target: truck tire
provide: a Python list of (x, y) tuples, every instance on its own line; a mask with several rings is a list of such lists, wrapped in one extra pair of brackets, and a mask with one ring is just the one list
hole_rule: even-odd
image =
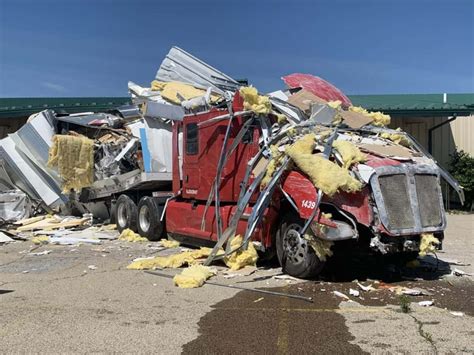
[(325, 263), (318, 258), (314, 251), (304, 238), (299, 236), (299, 231), (302, 230), (305, 221), (299, 217), (296, 213), (290, 212), (283, 216), (276, 234), (276, 244), (277, 256), (283, 271), (292, 276), (300, 278), (310, 278), (319, 274), (322, 270)]
[(126, 229), (130, 229), (135, 232), (137, 231), (137, 207), (135, 203), (129, 196), (121, 194), (117, 200), (115, 210), (115, 218), (118, 231), (121, 232)]
[(147, 197), (142, 198), (139, 203), (138, 208), (138, 222), (137, 224), (138, 232), (141, 236), (146, 238), (151, 241), (159, 240), (163, 237), (164, 233), (164, 225), (160, 220), (163, 209), (162, 208), (153, 197)]

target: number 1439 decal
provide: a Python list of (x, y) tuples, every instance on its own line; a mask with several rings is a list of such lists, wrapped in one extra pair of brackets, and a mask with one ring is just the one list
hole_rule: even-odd
[(316, 202), (314, 201), (307, 200), (303, 200), (302, 203), (302, 207), (305, 208), (314, 209), (316, 205)]

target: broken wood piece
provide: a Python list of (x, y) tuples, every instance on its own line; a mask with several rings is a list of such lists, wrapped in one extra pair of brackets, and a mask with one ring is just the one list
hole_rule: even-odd
[(405, 160), (411, 159), (415, 156), (411, 150), (402, 146), (398, 145), (389, 145), (367, 144), (361, 144), (357, 146), (362, 150), (366, 152), (371, 153), (378, 156), (384, 157), (388, 157)]
[(311, 114), (311, 107), (313, 103), (326, 104), (328, 103), (319, 97), (306, 90), (303, 89), (289, 97), (287, 102), (297, 107), (307, 114)]
[(46, 215), (43, 215), (39, 216), (23, 219), (15, 222), (12, 224), (22, 226), (34, 223), (42, 220), (46, 218), (48, 216)]
[(353, 129), (359, 129), (364, 126), (371, 123), (373, 120), (373, 118), (358, 112), (341, 110), (339, 113), (343, 120), (346, 125)]

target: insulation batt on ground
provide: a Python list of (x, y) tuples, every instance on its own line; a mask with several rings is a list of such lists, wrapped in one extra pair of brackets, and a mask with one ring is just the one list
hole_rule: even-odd
[(147, 242), (148, 240), (146, 238), (142, 237), (138, 234), (134, 232), (130, 229), (124, 229), (118, 238), (120, 240), (130, 242)]
[[(238, 270), (243, 268), (247, 266), (255, 266), (258, 259), (258, 255), (253, 243), (249, 242), (247, 250), (241, 249), (237, 251), (224, 258), (225, 264), (232, 270)], [(231, 250), (234, 250), (238, 248), (242, 245), (242, 238), (239, 234), (231, 242)]]
[(180, 243), (178, 241), (163, 239), (161, 239), (160, 242), (163, 247), (168, 248), (175, 248), (179, 247)]
[(292, 158), (295, 163), (304, 173), (308, 175), (313, 184), (330, 197), (340, 190), (347, 192), (354, 192), (359, 191), (362, 187), (362, 183), (352, 177), (346, 169), (342, 168), (321, 156), (312, 153), (313, 148), (315, 143), (313, 134), (308, 134), (294, 143), (292, 146), (286, 148), (286, 153)]
[(204, 247), (199, 248), (201, 249), (191, 251), (187, 251), (180, 253), (167, 256), (158, 256), (154, 258), (150, 259), (145, 259), (137, 260), (128, 265), (127, 269), (141, 270), (161, 268), (178, 268), (184, 265), (191, 265), (197, 263), (197, 259), (201, 259), (209, 256), (212, 250), (212, 249)]
[(216, 275), (216, 270), (212, 269), (209, 267), (201, 265), (193, 265), (183, 270), (180, 274), (174, 276), (173, 280), (175, 285), (181, 288), (194, 288), (201, 287), (207, 279), (208, 279), (212, 276)]
[(93, 181), (94, 153), (94, 141), (86, 137), (81, 136), (63, 135), (54, 135), (52, 145), (49, 151), (48, 167), (57, 168), (59, 174), (62, 180), (62, 184), (63, 192), (68, 192), (72, 189), (79, 190), (85, 187), (92, 185)]

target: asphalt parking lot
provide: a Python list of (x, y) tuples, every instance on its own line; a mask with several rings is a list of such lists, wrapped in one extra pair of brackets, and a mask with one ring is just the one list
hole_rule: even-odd
[[(197, 289), (182, 289), (175, 287), (170, 279), (125, 268), (134, 258), (172, 252), (172, 250), (159, 251), (150, 243), (130, 243), (116, 240), (106, 241), (99, 245), (62, 246), (56, 245), (37, 246), (27, 240), (0, 246), (0, 353), (60, 352), (177, 353), (335, 353), (385, 352), (474, 353), (474, 283), (471, 275), (455, 276), (455, 269), (474, 275), (473, 239), (474, 215), (448, 215), (448, 226), (443, 251), (438, 253), (439, 261), (429, 256), (415, 269), (394, 270), (391, 264), (373, 264), (368, 260), (347, 266), (351, 272), (334, 271), (318, 280), (300, 281), (278, 277), (281, 271), (276, 265), (262, 264), (258, 270), (228, 278), (221, 271), (212, 281), (252, 288), (259, 288), (313, 298), (313, 302), (207, 285)], [(396, 292), (403, 288), (423, 290), (422, 295), (401, 297)], [(365, 287), (371, 285), (377, 290), (364, 292), (358, 283)], [(417, 303), (432, 300), (433, 305), (425, 307)], [(409, 306), (410, 312), (402, 312), (402, 305)], [(358, 291), (359, 297), (352, 295), (350, 289)], [(176, 270), (164, 270), (171, 275)], [(51, 251), (42, 255), (30, 254)]]

